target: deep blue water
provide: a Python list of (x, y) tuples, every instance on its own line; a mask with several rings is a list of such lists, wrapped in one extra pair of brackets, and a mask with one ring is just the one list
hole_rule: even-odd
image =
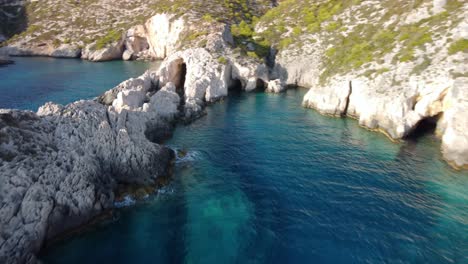
[(417, 143), (410, 142), (395, 144), (380, 134), (361, 129), (354, 120), (323, 117), (314, 111), (300, 106), (305, 90), (291, 90), (284, 94), (276, 95), (259, 93), (233, 95), (224, 101), (209, 107), (207, 116), (187, 126), (178, 127), (174, 136), (167, 144), (175, 148), (188, 150), (190, 155), (178, 160), (172, 183), (146, 200), (118, 210), (115, 219), (100, 224), (88, 231), (49, 247), (41, 257), (47, 263), (388, 263), (468, 263), (468, 173), (454, 171), (443, 162), (439, 151), (440, 143), (431, 136), (420, 138)]
[(144, 73), (151, 64), (143, 62), (132, 62), (116, 61), (101, 63), (96, 63), (75, 59), (31, 58), (14, 57), (15, 64), (2, 67), (0, 67), (0, 108), (5, 108), (26, 109), (35, 111), (46, 102), (51, 101), (62, 104), (70, 103), (82, 99), (91, 99), (114, 87), (121, 82), (131, 77), (136, 77)]

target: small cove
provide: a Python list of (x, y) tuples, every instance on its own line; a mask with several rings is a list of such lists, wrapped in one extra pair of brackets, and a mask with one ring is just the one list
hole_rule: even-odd
[(96, 63), (77, 59), (58, 59), (43, 57), (13, 57), (15, 64), (0, 67), (0, 91), (2, 94), (0, 98), (0, 108), (10, 108), (35, 111), (46, 102), (50, 101), (61, 104), (67, 104), (78, 100), (87, 99), (91, 99), (114, 87), (124, 80), (141, 75), (149, 68), (158, 67), (157, 63), (114, 61), (100, 63)]

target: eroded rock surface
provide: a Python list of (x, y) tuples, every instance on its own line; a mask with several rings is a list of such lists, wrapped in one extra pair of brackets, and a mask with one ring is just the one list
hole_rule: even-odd
[[(170, 149), (152, 142), (155, 138), (150, 141), (146, 134), (148, 130), (161, 129), (170, 129), (175, 118), (173, 111), (178, 105), (177, 94), (171, 93), (170, 88), (165, 88), (162, 93), (156, 93), (156, 100), (151, 99), (147, 107), (143, 107), (143, 100), (133, 100), (125, 107), (117, 103), (121, 108), (102, 104), (96, 101), (80, 101), (64, 106), (49, 103), (40, 108), (37, 113), (15, 110), (0, 110), (0, 257), (0, 263), (20, 263), (35, 260), (35, 255), (46, 240), (69, 229), (83, 224), (113, 205), (114, 197), (113, 191), (117, 184), (152, 185), (161, 177), (166, 175), (174, 155)], [(129, 85), (120, 94), (131, 92), (142, 93), (142, 97), (152, 94), (151, 90)], [(148, 74), (141, 78), (151, 78)]]

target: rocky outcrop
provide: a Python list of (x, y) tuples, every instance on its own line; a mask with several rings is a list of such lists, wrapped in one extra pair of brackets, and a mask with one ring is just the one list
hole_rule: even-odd
[(303, 102), (304, 106), (316, 109), (320, 112), (324, 114), (335, 116), (339, 116), (346, 115), (349, 101), (349, 97), (352, 89), (350, 81), (339, 81), (336, 83), (334, 83), (329, 86), (318, 87), (317, 89), (310, 89), (304, 97)]
[(148, 20), (145, 25), (147, 33), (147, 38), (150, 50), (156, 59), (163, 59), (175, 52), (177, 47), (180, 43), (179, 44), (179, 39), (180, 35), (184, 29), (184, 19), (180, 17), (177, 18), (175, 15), (163, 14), (157, 14)]
[(146, 29), (144, 25), (139, 25), (134, 27), (133, 27), (127, 31), (125, 38), (125, 50), (122, 59), (125, 60), (133, 60), (139, 58), (152, 58), (149, 49), (149, 44), (147, 38), (147, 33)]
[(122, 59), (123, 54), (124, 50), (124, 39), (122, 38), (115, 42), (107, 44), (102, 48), (97, 48), (95, 44), (91, 44), (85, 47), (82, 52), (81, 58), (87, 60), (96, 62), (103, 61), (108, 61), (113, 60)]
[[(466, 113), (468, 113), (468, 78), (459, 78), (454, 82), (452, 87), (448, 91), (447, 95), (442, 98), (442, 106), (443, 114), (439, 123), (438, 124), (438, 131), (442, 136), (442, 151), (444, 158), (454, 166), (454, 167), (468, 169), (468, 118), (466, 118)], [(440, 103), (436, 106), (439, 107)]]
[[(200, 48), (195, 48), (174, 53), (163, 62), (160, 69), (160, 77), (159, 81), (161, 85), (171, 82), (175, 84), (176, 90), (183, 100), (184, 108), (184, 119), (188, 121), (193, 119), (199, 117), (206, 103), (212, 103), (228, 95), (228, 90), (235, 88), (249, 92), (261, 87), (265, 89), (268, 82), (268, 70), (265, 65), (254, 60), (229, 57), (226, 63), (221, 63), (210, 53), (206, 49)], [(235, 82), (239, 84), (239, 87), (234, 87)]]
[[(66, 231), (84, 224), (107, 209), (112, 208), (115, 200), (114, 190), (118, 184), (153, 185), (168, 172), (174, 155), (172, 150), (158, 144), (170, 134), (176, 120), (189, 121), (202, 115), (205, 105), (227, 96), (232, 75), (247, 81), (255, 73), (246, 72), (247, 76), (240, 75), (231, 63), (221, 64), (206, 49), (190, 49), (175, 53), (165, 60), (158, 72), (147, 72), (140, 77), (127, 80), (94, 100), (80, 101), (64, 106), (51, 103), (44, 104), (37, 112), (1, 109), (0, 115), (0, 263), (36, 262), (35, 255), (46, 241)], [(249, 65), (243, 61), (245, 69), (262, 69), (260, 65)]]
[[(49, 103), (40, 108), (37, 113), (14, 110), (0, 110), (0, 263), (11, 263), (34, 262), (34, 257), (44, 242), (66, 230), (83, 224), (113, 205), (114, 197), (113, 191), (118, 184), (153, 185), (161, 177), (167, 175), (173, 155), (172, 151), (153, 142), (159, 140), (151, 132), (170, 129), (176, 117), (175, 112), (179, 104), (178, 95), (174, 93), (171, 84), (155, 93), (157, 86), (132, 86), (127, 84), (125, 89), (120, 89), (111, 107), (95, 101), (80, 101), (64, 106)], [(143, 83), (154, 83), (149, 73), (137, 78)], [(122, 100), (130, 94), (137, 95), (138, 100)]]

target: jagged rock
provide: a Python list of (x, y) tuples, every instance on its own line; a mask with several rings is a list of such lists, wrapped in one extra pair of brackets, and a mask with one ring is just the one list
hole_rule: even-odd
[(176, 92), (176, 88), (174, 84), (169, 82), (162, 88), (151, 97), (150, 102), (143, 105), (143, 111), (156, 111), (161, 118), (171, 121), (175, 120), (179, 113), (178, 109), (180, 102), (180, 97)]
[(126, 49), (122, 55), (122, 59), (125, 61), (131, 60), (133, 56), (133, 53), (131, 51), (127, 50)]
[(122, 91), (129, 90), (133, 89), (140, 90), (146, 93), (152, 92), (156, 90), (158, 86), (159, 82), (159, 78), (156, 73), (147, 71), (142, 75), (136, 78), (131, 78), (121, 83), (114, 88), (105, 92), (104, 94), (97, 98), (98, 102), (107, 105), (112, 105), (118, 94)]
[(146, 96), (144, 92), (140, 90), (126, 90), (118, 93), (117, 97), (118, 98), (114, 100), (112, 105), (116, 111), (120, 113), (123, 109), (132, 110), (143, 106), (143, 102), (144, 102)]
[[(285, 84), (306, 87), (318, 86), (318, 79), (321, 70), (320, 68), (322, 56), (320, 52), (320, 43), (316, 41), (313, 45), (304, 47), (304, 53), (286, 49), (280, 51), (276, 58), (276, 62), (273, 69), (271, 76), (272, 79), (281, 79)], [(310, 53), (306, 53), (306, 49), (310, 51)]]
[(439, 132), (442, 133), (442, 151), (444, 158), (454, 166), (454, 167), (468, 169), (468, 120), (466, 117), (466, 113), (468, 113), (468, 77), (457, 79), (445, 97), (443, 103), (443, 108), (446, 109), (438, 125)]
[(255, 90), (260, 83), (265, 86), (268, 81), (268, 69), (264, 64), (248, 59), (240, 59), (228, 58), (226, 64), (220, 63), (205, 49), (201, 48), (196, 49), (189, 49), (175, 53), (166, 59), (162, 64), (160, 68), (160, 84), (164, 85), (170, 81), (175, 85), (177, 93), (182, 97), (185, 102), (184, 106), (185, 118), (187, 121), (198, 117), (203, 114), (203, 109), (206, 102), (214, 102), (228, 95), (228, 89), (237, 79), (241, 84), (241, 89), (248, 91)]
[(56, 104), (52, 102), (47, 102), (47, 103), (40, 107), (39, 108), (37, 112), (37, 115), (40, 116), (46, 116), (51, 115), (58, 114), (62, 111), (64, 107), (62, 105)]
[[(131, 95), (135, 91), (149, 100), (151, 105), (143, 110), (143, 100), (124, 100), (117, 98), (112, 101), (111, 105), (119, 105), (121, 109), (94, 101), (80, 101), (64, 106), (48, 103), (41, 107), (37, 114), (29, 111), (10, 110), (0, 109), (0, 263), (14, 263), (35, 262), (35, 255), (45, 241), (71, 228), (84, 224), (104, 210), (113, 206), (114, 197), (113, 190), (118, 183), (144, 185), (153, 184), (162, 176), (166, 175), (174, 154), (171, 150), (155, 143), (164, 132), (171, 131), (178, 103), (177, 96), (169, 85), (150, 100), (148, 96), (152, 94), (151, 73), (145, 73), (142, 77), (134, 79), (113, 89), (114, 93)], [(131, 106), (118, 104), (118, 100), (128, 102)], [(108, 99), (113, 96), (104, 96)]]
[(444, 11), (446, 10), (444, 8), (447, 2), (447, 0), (433, 0), (433, 5), (432, 12), (435, 14), (437, 14)]
[(176, 47), (179, 43), (179, 37), (185, 26), (183, 18), (176, 18), (175, 15), (167, 14), (157, 14), (148, 20), (145, 25), (147, 34), (147, 39), (150, 49), (156, 59), (163, 59), (170, 55), (176, 51)]
[(138, 58), (144, 56), (141, 53), (149, 50), (149, 44), (147, 38), (147, 31), (144, 25), (138, 25), (129, 29), (126, 34), (125, 43), (125, 50), (123, 54), (123, 60), (129, 60)]
[(285, 86), (281, 81), (280, 79), (276, 79), (276, 80), (269, 81), (267, 84), (266, 92), (277, 93), (279, 93), (285, 91), (286, 87)]
[[(201, 49), (190, 49), (175, 53), (166, 59), (162, 64), (160, 68), (160, 83), (164, 85), (170, 82), (174, 84), (179, 95), (183, 96), (185, 102), (185, 108), (195, 107), (193, 109), (200, 109), (204, 106), (204, 102), (213, 102), (227, 95), (227, 89), (224, 71), (226, 66), (217, 62), (207, 50)], [(192, 103), (186, 103), (190, 101)]]

